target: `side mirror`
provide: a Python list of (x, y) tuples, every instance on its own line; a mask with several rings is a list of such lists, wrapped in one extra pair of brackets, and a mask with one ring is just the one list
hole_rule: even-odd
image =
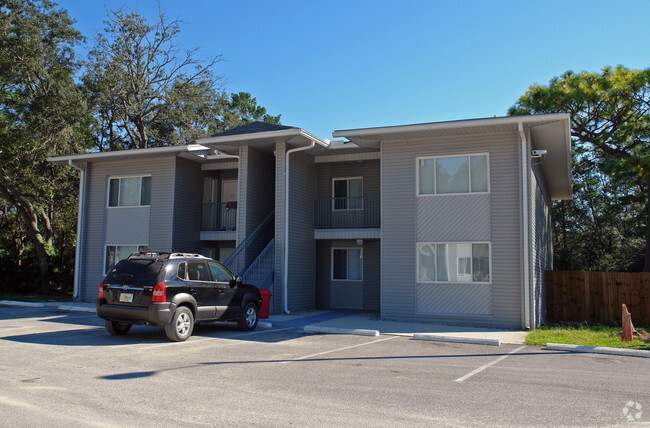
[(230, 282), (230, 286), (233, 287), (234, 287), (242, 283), (242, 278), (239, 276), (235, 276)]

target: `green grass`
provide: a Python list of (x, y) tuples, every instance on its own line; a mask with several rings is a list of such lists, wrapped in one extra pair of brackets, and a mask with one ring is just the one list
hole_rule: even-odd
[[(526, 345), (532, 345), (543, 346), (547, 343), (554, 343), (571, 344), (591, 346), (650, 350), (650, 344), (636, 339), (630, 342), (622, 341), (618, 335), (622, 328), (615, 326), (610, 326), (581, 324), (582, 325), (560, 325), (542, 326), (531, 332), (529, 334), (525, 342)], [(648, 327), (643, 328), (635, 327), (638, 330), (650, 331)]]

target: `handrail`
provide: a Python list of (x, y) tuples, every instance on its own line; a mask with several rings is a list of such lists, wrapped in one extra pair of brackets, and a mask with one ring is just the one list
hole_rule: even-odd
[[(274, 270), (274, 265), (273, 260), (275, 239), (272, 239), (248, 268), (240, 275), (244, 282), (259, 286), (261, 284), (254, 284), (254, 282), (259, 282), (247, 278), (252, 274), (257, 274), (257, 276), (262, 276), (266, 277), (268, 273)], [(267, 254), (271, 256), (270, 262)], [(266, 267), (261, 265), (266, 264)]]
[(232, 266), (235, 259), (246, 249), (250, 242), (258, 236), (261, 232), (269, 223), (273, 217), (274, 213), (273, 209), (267, 216), (253, 232), (243, 241), (236, 248), (222, 263), (231, 269), (231, 271), (234, 271), (233, 266)]

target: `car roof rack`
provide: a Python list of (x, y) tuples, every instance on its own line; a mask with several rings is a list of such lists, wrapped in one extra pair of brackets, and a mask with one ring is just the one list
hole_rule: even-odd
[(131, 259), (132, 258), (151, 257), (167, 259), (192, 258), (207, 259), (209, 258), (197, 253), (165, 252), (152, 252), (149, 251), (145, 252), (134, 252), (127, 258)]

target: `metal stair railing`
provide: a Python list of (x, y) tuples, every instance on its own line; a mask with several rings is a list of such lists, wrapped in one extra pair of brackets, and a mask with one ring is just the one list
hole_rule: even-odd
[(273, 277), (275, 261), (275, 244), (275, 239), (272, 239), (269, 243), (259, 255), (241, 275), (243, 283), (255, 285), (260, 288), (273, 289)]
[(246, 253), (245, 251), (250, 244), (263, 230), (270, 222), (274, 215), (274, 211), (271, 211), (255, 230), (243, 241), (236, 248), (222, 263), (237, 275), (241, 276), (241, 272), (246, 268), (245, 263), (245, 257)]

